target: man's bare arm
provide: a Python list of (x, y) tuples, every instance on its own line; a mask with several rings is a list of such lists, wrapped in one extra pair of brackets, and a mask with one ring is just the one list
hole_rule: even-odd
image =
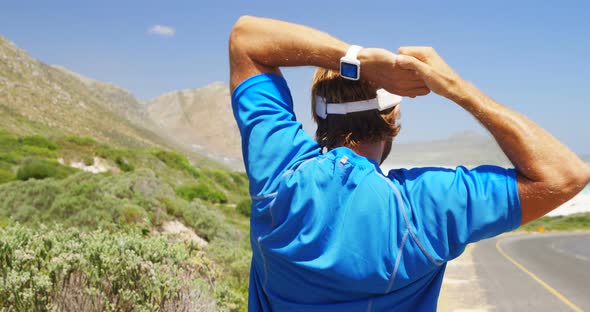
[(543, 129), (522, 115), (494, 101), (472, 85), (460, 78), (442, 59), (432, 48), (420, 47), (404, 47), (399, 50), (401, 57), (397, 61), (403, 68), (416, 70), (424, 79), (428, 87), (434, 92), (450, 99), (468, 111), (490, 131), (518, 172), (518, 188), (522, 210), (522, 225), (544, 215), (580, 192), (590, 181), (590, 167), (586, 164), (574, 153)]
[[(304, 66), (311, 65), (335, 70), (339, 69), (339, 59), (346, 54), (349, 44), (320, 31), (305, 26), (264, 18), (244, 16), (237, 21), (230, 36), (229, 46), (230, 58), (230, 83), (232, 91), (240, 83), (249, 77), (261, 73), (271, 73), (280, 74), (279, 66)], [(395, 54), (383, 49), (366, 48), (361, 50), (359, 57), (361, 64), (361, 78), (369, 80), (391, 92), (406, 96), (424, 95), (429, 93), (423, 80), (411, 70), (405, 70), (395, 64)]]

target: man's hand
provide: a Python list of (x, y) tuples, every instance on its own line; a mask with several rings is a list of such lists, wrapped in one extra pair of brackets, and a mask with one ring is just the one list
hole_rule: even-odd
[(401, 47), (398, 51), (399, 54), (396, 59), (398, 65), (403, 69), (415, 71), (425, 83), (428, 88), (434, 92), (449, 99), (454, 100), (461, 96), (462, 87), (463, 81), (459, 75), (454, 71), (445, 62), (432, 47)]
[(518, 172), (518, 187), (523, 224), (542, 216), (574, 196), (590, 182), (590, 168), (569, 149), (540, 127), (525, 117), (496, 102), (457, 75), (432, 48), (422, 47), (401, 47), (397, 59), (397, 64), (404, 69), (415, 71), (432, 91), (453, 101), (471, 113), (484, 126), (489, 130)]
[(420, 96), (428, 94), (430, 90), (426, 85), (423, 78), (411, 69), (405, 69), (400, 66), (396, 65), (396, 55), (388, 50), (375, 48), (365, 48), (360, 51), (359, 56), (361, 63), (361, 74), (362, 78), (373, 82), (378, 86), (398, 95), (411, 97)]

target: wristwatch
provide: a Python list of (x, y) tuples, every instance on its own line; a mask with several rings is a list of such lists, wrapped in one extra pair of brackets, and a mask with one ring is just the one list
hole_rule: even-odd
[(351, 80), (359, 80), (360, 76), (360, 62), (357, 57), (359, 52), (363, 47), (357, 45), (353, 45), (349, 47), (349, 48), (345, 56), (340, 59), (340, 74), (343, 78)]

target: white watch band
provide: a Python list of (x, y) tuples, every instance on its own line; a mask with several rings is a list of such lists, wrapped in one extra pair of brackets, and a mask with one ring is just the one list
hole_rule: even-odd
[(363, 47), (361, 46), (355, 45), (351, 45), (348, 50), (345, 56), (346, 59), (350, 59), (357, 60), (358, 58), (358, 54)]

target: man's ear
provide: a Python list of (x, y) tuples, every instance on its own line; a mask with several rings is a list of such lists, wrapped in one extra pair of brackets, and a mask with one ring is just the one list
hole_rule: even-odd
[(395, 106), (393, 111), (395, 116), (396, 124), (397, 122), (397, 121), (401, 119), (401, 104), (399, 104)]

